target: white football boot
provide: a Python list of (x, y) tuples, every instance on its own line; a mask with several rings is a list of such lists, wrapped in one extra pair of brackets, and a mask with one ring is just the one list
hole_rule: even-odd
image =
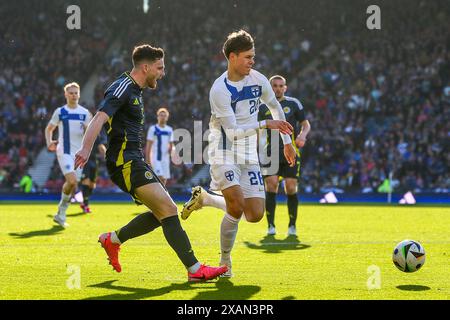
[(228, 270), (224, 273), (219, 276), (225, 278), (229, 278), (233, 277), (232, 268), (231, 257), (229, 260), (225, 261), (221, 260), (219, 264), (221, 266), (222, 266), (226, 265), (228, 268)]
[(65, 228), (69, 226), (69, 225), (66, 221), (65, 217), (64, 217), (58, 213), (59, 214), (57, 214), (53, 217), (53, 221), (60, 225), (61, 227)]

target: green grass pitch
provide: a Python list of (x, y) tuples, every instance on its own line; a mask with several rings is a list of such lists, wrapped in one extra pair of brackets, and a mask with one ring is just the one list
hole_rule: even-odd
[[(122, 274), (115, 273), (107, 263), (105, 253), (97, 242), (99, 233), (116, 229), (146, 209), (132, 204), (100, 204), (95, 202), (90, 205), (94, 213), (89, 215), (81, 214), (78, 205), (72, 205), (68, 210), (69, 229), (64, 230), (56, 226), (51, 218), (58, 204), (0, 204), (0, 299), (248, 299), (252, 300), (267, 299), (279, 300), (286, 299), (450, 299), (450, 207), (351, 206), (347, 205), (299, 205), (298, 238), (287, 238), (287, 206), (278, 203), (276, 215), (277, 236), (266, 238), (266, 220), (256, 224), (241, 221), (233, 255), (234, 278), (188, 285), (186, 271), (165, 241), (161, 229), (139, 238), (131, 240), (121, 247)], [(207, 208), (193, 214), (183, 225), (188, 234), (197, 257), (208, 264), (217, 265), (219, 258), (219, 231), (222, 214), (219, 210)], [(416, 273), (403, 273), (396, 269), (391, 260), (394, 245), (403, 239), (415, 239), (424, 246), (427, 254), (424, 267)]]

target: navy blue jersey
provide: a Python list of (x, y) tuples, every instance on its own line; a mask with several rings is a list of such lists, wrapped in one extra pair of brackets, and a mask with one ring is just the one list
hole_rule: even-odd
[(142, 90), (138, 84), (134, 81), (128, 72), (125, 72), (107, 88), (103, 100), (100, 104), (99, 110), (104, 112), (110, 117), (104, 127), (108, 138), (108, 143), (106, 155), (107, 162), (114, 162), (117, 167), (129, 161), (143, 159), (142, 144), (142, 139), (144, 128), (144, 108), (142, 96)]

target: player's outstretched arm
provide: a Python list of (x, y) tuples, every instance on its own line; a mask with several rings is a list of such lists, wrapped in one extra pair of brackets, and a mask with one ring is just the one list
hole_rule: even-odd
[(83, 138), (81, 149), (75, 154), (75, 169), (79, 168), (83, 168), (85, 164), (89, 158), (91, 151), (95, 141), (101, 130), (104, 124), (108, 121), (109, 117), (105, 112), (100, 111), (96, 113), (96, 114), (89, 124)]
[(56, 127), (56, 126), (50, 123), (49, 122), (45, 129), (45, 136), (47, 148), (49, 151), (54, 152), (56, 151), (56, 148), (58, 141), (53, 140), (52, 137), (54, 131)]
[(221, 127), (223, 128), (228, 139), (232, 141), (255, 135), (257, 134), (257, 130), (266, 128), (279, 130), (285, 137), (286, 135), (290, 144), (291, 141), (289, 137), (293, 129), (289, 123), (285, 121), (285, 117), (280, 105), (278, 104), (281, 114), (282, 119), (274, 117), (275, 120), (267, 120), (237, 125), (236, 117), (230, 106), (230, 97), (222, 90), (213, 87), (210, 92), (210, 101), (212, 114), (216, 117), (219, 122)]
[(103, 144), (99, 144), (98, 146), (98, 150), (103, 158), (107, 157), (106, 156), (106, 146)]
[(289, 135), (292, 133), (293, 128), (288, 122), (280, 120), (265, 120), (258, 122), (238, 126), (236, 123), (236, 118), (233, 116), (218, 118), (220, 124), (224, 129), (225, 133), (230, 140), (234, 140), (239, 139), (257, 134), (257, 129), (269, 129), (280, 130), (281, 133)]
[[(266, 102), (266, 104), (272, 115), (273, 119), (277, 120), (281, 120), (286, 121), (285, 116), (282, 108), (280, 104), (273, 94), (273, 99), (269, 100), (271, 101)], [(281, 136), (284, 144), (290, 144), (292, 141), (290, 137), (290, 134), (286, 134), (282, 132), (281, 131)], [(292, 127), (291, 125), (291, 129), (292, 131)]]
[(297, 137), (295, 141), (297, 147), (302, 148), (300, 147), (304, 147), (306, 140), (306, 138), (311, 129), (311, 128), (310, 124), (308, 120), (305, 120), (301, 123), (302, 129), (300, 133)]
[(292, 167), (295, 165), (296, 161), (296, 153), (292, 143), (290, 144), (285, 144), (284, 147), (284, 155), (290, 167)]
[(288, 122), (284, 120), (271, 120), (267, 119), (269, 120), (264, 120), (260, 122), (260, 126), (261, 128), (265, 128), (273, 130), (279, 130), (281, 134), (285, 135), (289, 135), (288, 136), (292, 134), (293, 129), (292, 125)]
[(50, 120), (45, 129), (45, 136), (47, 148), (50, 152), (55, 152), (57, 148), (58, 141), (53, 140), (52, 136), (54, 131), (57, 127), (59, 122), (60, 112), (61, 108), (57, 108), (54, 112)]

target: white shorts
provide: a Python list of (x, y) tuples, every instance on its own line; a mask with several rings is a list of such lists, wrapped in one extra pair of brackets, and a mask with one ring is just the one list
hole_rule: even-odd
[(167, 180), (168, 179), (170, 179), (170, 161), (152, 161), (151, 166), (154, 172), (158, 177), (162, 177)]
[(64, 176), (69, 173), (74, 172), (78, 181), (80, 181), (82, 174), (83, 169), (79, 168), (76, 170), (74, 170), (74, 157), (68, 154), (63, 154), (61, 155), (57, 155), (57, 159), (61, 170)]
[(265, 198), (264, 180), (261, 174), (259, 164), (238, 164), (228, 165), (211, 165), (210, 168), (211, 181), (210, 188), (213, 191), (221, 191), (235, 185), (240, 185), (243, 192), (244, 198)]

